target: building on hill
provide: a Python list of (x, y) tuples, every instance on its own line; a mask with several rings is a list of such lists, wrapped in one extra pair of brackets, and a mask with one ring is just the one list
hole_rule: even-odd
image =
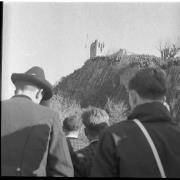
[(119, 48), (121, 49), (108, 49), (106, 44), (106, 47), (104, 43), (105, 42), (101, 42), (97, 40), (95, 40), (95, 41), (91, 43), (90, 48), (90, 59), (92, 59), (98, 56), (106, 56), (111, 58), (115, 60), (116, 61), (120, 61), (122, 57), (123, 57), (134, 53), (131, 53), (125, 49)]
[(105, 55), (105, 50), (104, 52), (105, 46), (103, 41), (102, 43), (97, 40), (96, 40), (91, 44), (90, 49), (90, 58), (95, 58), (93, 57)]

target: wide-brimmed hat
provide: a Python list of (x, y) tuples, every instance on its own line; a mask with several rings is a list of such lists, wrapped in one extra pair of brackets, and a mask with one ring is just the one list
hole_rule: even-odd
[(24, 73), (13, 73), (11, 77), (12, 82), (13, 82), (15, 86), (17, 82), (27, 82), (37, 86), (37, 87), (42, 88), (44, 93), (43, 100), (47, 100), (51, 98), (53, 94), (53, 90), (52, 86), (45, 78), (44, 70), (42, 68), (35, 66), (31, 68), (26, 72)]

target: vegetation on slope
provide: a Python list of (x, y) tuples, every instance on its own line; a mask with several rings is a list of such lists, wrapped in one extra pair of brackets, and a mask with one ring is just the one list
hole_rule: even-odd
[(180, 96), (178, 88), (177, 90), (177, 85), (180, 85), (180, 57), (167, 59), (166, 62), (155, 56), (147, 55), (135, 55), (137, 54), (123, 56), (121, 57), (116, 55), (113, 56), (97, 57), (96, 58), (87, 60), (82, 68), (78, 69), (68, 76), (64, 78), (58, 83), (54, 86), (54, 96), (51, 101), (51, 107), (59, 112), (62, 119), (72, 113), (77, 112), (81, 112), (85, 108), (89, 106), (94, 106), (102, 108), (106, 110), (110, 116), (111, 124), (125, 119), (128, 114), (130, 109), (128, 99), (127, 85), (130, 78), (140, 69), (146, 67), (160, 67), (164, 69), (167, 73), (168, 87), (168, 96), (167, 100), (170, 105), (172, 114), (177, 122), (180, 117)]

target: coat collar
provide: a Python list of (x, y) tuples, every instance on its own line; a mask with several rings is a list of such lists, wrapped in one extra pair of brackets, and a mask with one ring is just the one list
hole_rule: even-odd
[(89, 142), (91, 144), (96, 143), (100, 140), (98, 139), (94, 139)]
[(172, 119), (168, 110), (162, 103), (156, 102), (152, 102), (154, 103), (147, 103), (140, 105), (137, 106), (129, 116), (128, 119), (131, 120), (136, 118), (141, 120), (144, 121), (152, 121), (156, 122), (161, 121), (172, 121)]
[(28, 99), (32, 101), (32, 100), (29, 96), (23, 95), (15, 95), (11, 98), (15, 98), (19, 97)]

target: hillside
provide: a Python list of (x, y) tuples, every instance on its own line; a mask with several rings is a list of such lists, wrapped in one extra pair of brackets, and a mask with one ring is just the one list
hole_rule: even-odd
[[(61, 103), (66, 101), (68, 98), (68, 102), (76, 107), (76, 102), (79, 108), (84, 108), (90, 106), (90, 105), (100, 107), (106, 110), (110, 115), (113, 121), (118, 121), (119, 118), (123, 118), (128, 114), (129, 108), (127, 86), (129, 79), (136, 73), (138, 69), (145, 67), (155, 66), (159, 66), (164, 69), (171, 75), (175, 72), (179, 72), (180, 66), (180, 58), (171, 59), (167, 62), (162, 62), (160, 58), (154, 56), (146, 55), (140, 55), (134, 54), (132, 55), (120, 56), (119, 57), (117, 53), (111, 56), (101, 57), (95, 57), (97, 58), (87, 60), (85, 63), (80, 69), (76, 70), (71, 74), (61, 80), (54, 88), (54, 100), (59, 98), (56, 97), (61, 97)], [(172, 72), (171, 68), (176, 68), (176, 70)], [(173, 85), (176, 86), (176, 84)]]

